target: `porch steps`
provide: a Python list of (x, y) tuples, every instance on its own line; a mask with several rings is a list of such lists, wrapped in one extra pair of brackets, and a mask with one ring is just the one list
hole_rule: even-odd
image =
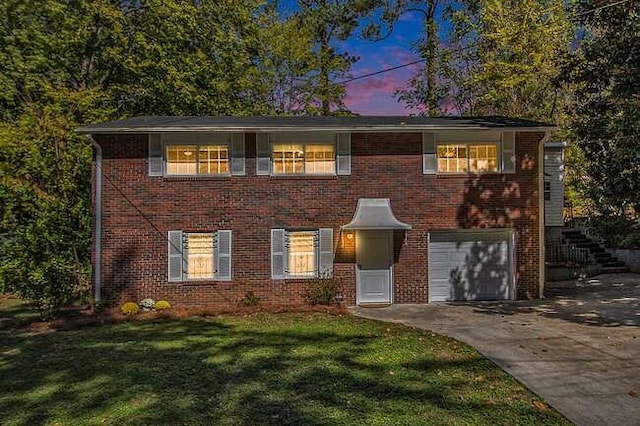
[(603, 273), (620, 273), (629, 272), (629, 267), (623, 262), (619, 260), (614, 256), (607, 252), (600, 245), (583, 234), (580, 230), (574, 229), (562, 229), (562, 235), (565, 242), (579, 248), (587, 249), (595, 263), (601, 266)]

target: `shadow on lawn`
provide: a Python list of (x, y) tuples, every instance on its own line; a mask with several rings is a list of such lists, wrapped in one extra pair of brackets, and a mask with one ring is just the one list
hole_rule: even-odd
[[(512, 419), (530, 418), (538, 423), (559, 419), (536, 410), (528, 404), (512, 405), (460, 398), (460, 392), (468, 392), (473, 385), (465, 375), (487, 374), (488, 362), (474, 353), (461, 359), (449, 361), (430, 359), (431, 355), (418, 356), (418, 360), (399, 360), (388, 365), (385, 361), (368, 358), (372, 345), (379, 345), (382, 339), (377, 334), (332, 332), (329, 326), (324, 331), (280, 330), (276, 327), (253, 327), (199, 319), (178, 321), (167, 320), (35, 335), (0, 333), (0, 417), (9, 423), (35, 425), (56, 421), (65, 424), (97, 423), (136, 424), (237, 424), (258, 425), (277, 424), (316, 425), (372, 422), (379, 416), (396, 419), (400, 424), (414, 423), (421, 418), (429, 425), (431, 415), (455, 423), (471, 417), (490, 420), (498, 410)], [(499, 386), (506, 378), (496, 369), (495, 376), (488, 377), (483, 386)]]

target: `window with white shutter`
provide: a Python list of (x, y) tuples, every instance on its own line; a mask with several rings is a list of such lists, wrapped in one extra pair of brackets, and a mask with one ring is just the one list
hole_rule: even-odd
[(215, 232), (198, 232), (168, 231), (168, 281), (173, 282), (201, 280), (211, 280), (230, 281), (232, 276), (231, 261), (231, 230), (220, 230)]

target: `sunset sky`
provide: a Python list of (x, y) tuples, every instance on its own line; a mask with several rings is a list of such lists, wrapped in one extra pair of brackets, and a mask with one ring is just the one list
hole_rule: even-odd
[[(348, 40), (337, 45), (342, 51), (361, 58), (353, 65), (351, 76), (355, 77), (418, 60), (419, 56), (411, 49), (412, 44), (421, 37), (421, 30), (423, 26), (423, 15), (415, 12), (402, 14), (391, 35), (382, 41), (374, 42), (364, 40), (358, 35), (353, 36)], [(352, 82), (346, 84), (347, 94), (345, 101), (347, 106), (351, 111), (363, 115), (409, 115), (418, 111), (406, 108), (406, 104), (398, 102), (394, 94), (396, 90), (405, 87), (411, 76), (421, 69), (422, 63)], [(285, 0), (280, 3), (280, 7), (284, 10), (291, 11), (295, 4), (295, 0)], [(440, 22), (440, 31), (447, 31), (446, 22)]]
[[(421, 59), (411, 48), (411, 44), (420, 37), (421, 15), (413, 13), (403, 15), (398, 23), (391, 36), (382, 41), (372, 42), (353, 37), (343, 44), (345, 50), (360, 58), (354, 65), (352, 71), (353, 77), (408, 63)], [(364, 115), (406, 115), (417, 112), (406, 108), (406, 104), (398, 102), (394, 94), (396, 90), (405, 87), (408, 80), (421, 68), (423, 64), (416, 64), (411, 66), (359, 80), (346, 84), (347, 93), (346, 104), (351, 111)]]

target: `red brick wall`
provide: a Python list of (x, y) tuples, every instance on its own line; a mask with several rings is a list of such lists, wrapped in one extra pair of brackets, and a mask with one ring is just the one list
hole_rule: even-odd
[[(255, 135), (248, 134), (246, 140), (246, 176), (183, 179), (147, 176), (147, 135), (101, 136), (95, 138), (103, 147), (103, 298), (114, 303), (145, 298), (166, 299), (176, 305), (235, 305), (250, 290), (261, 298), (261, 303), (295, 304), (303, 301), (306, 288), (305, 280), (271, 281), (270, 276), (270, 229), (301, 227), (317, 228), (332, 227), (336, 241), (340, 238), (339, 227), (351, 221), (358, 198), (389, 198), (396, 218), (413, 226), (411, 232), (395, 234), (394, 297), (396, 303), (423, 303), (427, 301), (427, 232), (440, 229), (490, 227), (514, 227), (517, 235), (517, 298), (537, 297), (539, 240), (538, 227), (537, 144), (543, 135), (539, 133), (521, 133), (516, 136), (518, 172), (510, 175), (456, 176), (431, 176), (422, 174), (421, 136), (414, 134), (352, 134), (352, 175), (326, 178), (255, 176)], [(167, 230), (209, 231), (218, 229), (233, 229), (233, 281), (226, 282), (167, 283)], [(346, 303), (355, 304), (355, 264), (352, 247), (337, 252), (335, 274), (341, 280)]]

